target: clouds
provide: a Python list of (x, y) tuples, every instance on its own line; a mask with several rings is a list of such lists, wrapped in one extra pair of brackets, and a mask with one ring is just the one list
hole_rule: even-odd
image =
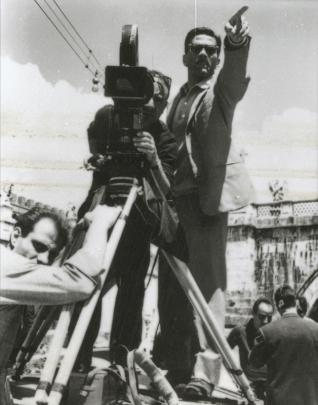
[(24, 65), (19, 64), (6, 57), (1, 57), (1, 88), (2, 110), (4, 115), (2, 124), (4, 134), (11, 134), (18, 135), (26, 134), (50, 136), (64, 135), (75, 136), (81, 133), (98, 108), (105, 104), (108, 100), (100, 93), (93, 93), (89, 94), (73, 87), (67, 81), (59, 81), (55, 84), (50, 83), (44, 79), (39, 70), (38, 66), (29, 63)]
[(279, 115), (274, 115), (265, 119), (263, 126), (262, 132), (265, 136), (268, 143), (275, 143), (279, 145), (292, 145), (312, 147), (318, 147), (318, 141), (317, 132), (318, 128), (318, 117), (317, 113), (299, 108), (291, 108), (284, 111)]
[[(275, 179), (279, 179), (288, 182), (288, 194), (286, 198), (294, 200), (314, 199), (318, 197), (318, 117), (317, 113), (294, 107), (286, 110), (281, 113), (266, 117), (260, 131), (249, 131), (240, 129), (235, 134), (236, 143), (242, 146), (247, 155), (246, 162), (257, 190), (258, 202), (271, 200), (271, 196), (268, 190), (268, 182)], [(246, 118), (241, 113), (240, 120)]]
[(73, 201), (78, 205), (82, 201), (89, 186), (90, 174), (80, 169), (84, 158), (89, 154), (86, 136), (86, 130), (97, 109), (108, 101), (100, 94), (87, 94), (73, 87), (65, 81), (59, 81), (54, 85), (44, 79), (37, 66), (30, 64), (21, 65), (6, 57), (1, 59), (1, 90), (2, 108), (1, 127), (2, 183), (15, 184), (15, 192), (37, 200), (64, 208), (69, 201)]
[[(102, 94), (86, 93), (80, 89), (75, 88), (65, 81), (59, 81), (55, 85), (45, 80), (37, 66), (29, 63), (21, 65), (4, 56), (1, 60), (2, 73), (1, 78), (2, 117), (1, 127), (2, 137), (2, 181), (16, 184), (16, 191), (25, 195), (63, 208), (70, 201), (80, 204), (89, 186), (90, 175), (79, 169), (82, 165), (83, 160), (89, 154), (86, 136), (86, 130), (96, 111), (108, 101)], [(288, 183), (288, 198), (296, 200), (317, 198), (318, 148), (318, 126), (316, 113), (297, 107), (291, 108), (265, 118), (260, 130), (247, 130), (249, 114), (246, 104), (242, 103), (236, 113), (233, 128), (233, 137), (238, 147), (246, 152), (246, 162), (257, 191), (257, 202), (271, 201), (271, 196), (268, 189), (269, 180), (280, 179)], [(175, 85), (172, 89), (172, 95), (177, 92)]]

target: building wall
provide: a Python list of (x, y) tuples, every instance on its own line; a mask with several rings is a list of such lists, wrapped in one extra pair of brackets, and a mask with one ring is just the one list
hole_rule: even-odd
[[(309, 275), (318, 268), (318, 200), (313, 201), (294, 202), (283, 202), (250, 206), (230, 214), (229, 219), (227, 254), (227, 301), (228, 305), (227, 314), (227, 324), (234, 324), (246, 317), (250, 310), (253, 300), (260, 295), (266, 295), (271, 298), (275, 289), (280, 285), (286, 282), (297, 289)], [(74, 212), (73, 208), (67, 212), (43, 205), (31, 200), (11, 194), (10, 198), (11, 206), (15, 213), (21, 213), (34, 206), (38, 206), (55, 211), (70, 221), (70, 229), (75, 223)], [(8, 204), (1, 204), (1, 218), (8, 218)], [(148, 312), (153, 313), (154, 300), (149, 298), (149, 310), (144, 311), (146, 318)], [(2, 224), (2, 228), (8, 231), (8, 227), (14, 226), (7, 221)], [(156, 283), (152, 283), (151, 297), (155, 295)]]
[(287, 202), (251, 206), (249, 212), (245, 211), (234, 213), (230, 216), (228, 236), (227, 263), (228, 270), (227, 311), (227, 324), (242, 322), (249, 312), (253, 301), (257, 296), (264, 295), (272, 298), (277, 287), (285, 283), (289, 284), (297, 290), (308, 276), (318, 268), (318, 201), (307, 201), (295, 203)]

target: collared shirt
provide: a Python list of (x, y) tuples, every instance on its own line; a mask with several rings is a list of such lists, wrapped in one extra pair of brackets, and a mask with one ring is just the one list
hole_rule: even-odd
[(180, 99), (175, 109), (172, 119), (172, 131), (175, 136), (178, 148), (177, 164), (177, 168), (174, 181), (173, 190), (175, 196), (179, 196), (191, 193), (197, 189), (196, 181), (194, 177), (185, 143), (185, 133), (190, 112), (193, 104), (197, 97), (211, 85), (211, 80), (204, 80), (190, 88), (189, 87), (188, 82), (180, 88)]

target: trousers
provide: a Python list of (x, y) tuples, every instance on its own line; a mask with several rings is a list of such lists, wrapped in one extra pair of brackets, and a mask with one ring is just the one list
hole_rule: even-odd
[[(214, 385), (218, 384), (221, 367), (221, 358), (216, 352), (213, 343), (207, 337), (204, 326), (198, 316), (192, 311), (187, 300), (170, 271), (164, 269), (166, 263), (162, 263), (159, 272), (159, 312), (161, 328), (161, 345), (168, 353), (164, 355), (172, 383), (185, 382), (189, 376), (194, 379), (198, 378)], [(224, 328), (225, 312), (225, 301), (224, 292), (226, 288), (226, 249), (228, 213), (221, 213), (211, 216), (206, 215), (201, 211), (198, 194), (194, 193), (176, 198), (176, 208), (179, 216), (180, 222), (185, 234), (189, 254), (188, 265), (191, 272), (206, 300), (218, 323), (220, 328)], [(164, 289), (164, 284), (171, 289), (170, 295)]]
[[(111, 333), (110, 340), (110, 360), (122, 365), (126, 364), (127, 349), (130, 350), (137, 348), (141, 342), (142, 324), (142, 312), (145, 290), (144, 282), (150, 262), (150, 237), (151, 229), (145, 222), (138, 209), (134, 206), (129, 217), (105, 283), (106, 290), (109, 284), (114, 278), (118, 286), (118, 291), (115, 303)], [(76, 362), (75, 369), (89, 369), (91, 362), (93, 351), (93, 345), (97, 337), (100, 326), (102, 301), (103, 295), (106, 291), (104, 290), (97, 304), (96, 309), (93, 315), (83, 342)], [(74, 320), (76, 323), (76, 316)]]

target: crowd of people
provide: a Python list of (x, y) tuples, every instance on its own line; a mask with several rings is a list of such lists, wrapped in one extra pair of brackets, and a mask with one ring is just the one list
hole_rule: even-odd
[[(136, 150), (144, 154), (152, 173), (144, 177), (144, 188), (148, 190), (146, 207), (161, 196), (154, 184), (159, 185), (162, 193), (172, 200), (180, 222), (179, 229), (186, 252), (186, 262), (221, 330), (225, 324), (226, 249), (228, 212), (246, 206), (253, 197), (253, 189), (241, 155), (236, 150), (231, 138), (232, 124), (236, 106), (245, 94), (250, 80), (247, 76), (247, 63), (251, 39), (247, 22), (242, 15), (237, 14), (225, 25), (224, 62), (219, 71), (222, 40), (211, 28), (201, 27), (193, 28), (185, 37), (183, 61), (188, 73), (188, 80), (180, 89), (169, 110), (166, 124), (159, 119), (167, 104), (172, 81), (159, 71), (148, 71), (154, 83), (154, 95), (144, 108), (144, 127), (133, 139)], [(23, 305), (55, 305), (82, 301), (89, 297), (98, 283), (107, 242), (107, 233), (120, 213), (120, 208), (99, 205), (93, 209), (93, 199), (105, 184), (105, 173), (95, 170), (89, 193), (80, 210), (80, 215), (88, 227), (83, 246), (59, 267), (52, 263), (66, 243), (66, 235), (61, 220), (51, 213), (35, 209), (18, 216), (8, 247), (1, 247), (0, 363), (2, 396), (7, 362), (13, 347)], [(288, 285), (275, 292), (275, 304), (282, 317), (272, 322), (274, 306), (267, 298), (259, 298), (252, 308), (253, 315), (246, 325), (236, 326), (227, 337), (230, 347), (238, 347), (241, 366), (255, 389), (258, 396), (272, 405), (318, 405), (318, 324), (304, 317), (304, 304), (298, 300), (298, 313), (295, 293)], [(159, 312), (161, 328), (160, 339), (155, 356), (160, 357), (168, 372), (167, 377), (182, 398), (192, 400), (210, 399), (220, 377), (221, 359), (213, 344), (206, 336), (204, 325), (192, 308), (165, 261), (160, 257), (159, 274)], [(143, 197), (139, 196), (130, 216), (107, 279), (115, 279), (118, 286), (111, 336), (111, 361), (125, 365), (125, 348), (131, 350), (139, 346), (141, 338), (141, 318), (144, 295), (144, 282), (149, 265), (153, 226), (145, 217)], [(105, 152), (105, 144), (116, 104), (107, 106), (98, 111), (88, 130), (90, 152), (97, 158)], [(76, 365), (80, 371), (88, 371), (91, 364), (92, 345), (99, 329), (100, 319), (99, 303), (92, 320)]]

